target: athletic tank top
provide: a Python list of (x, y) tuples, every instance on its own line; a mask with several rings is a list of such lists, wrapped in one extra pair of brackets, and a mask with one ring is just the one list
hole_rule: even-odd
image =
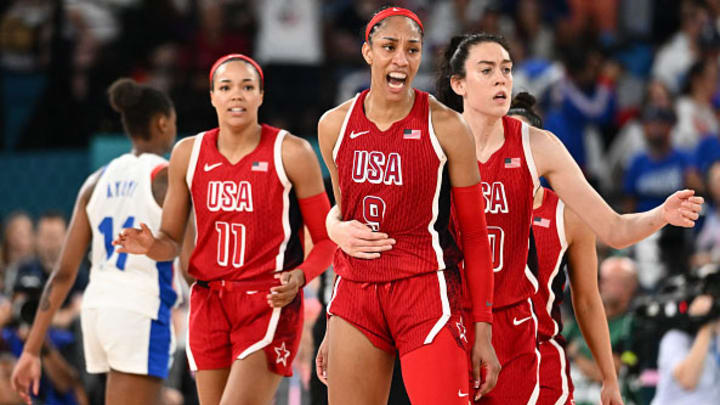
[(235, 164), (231, 164), (217, 149), (219, 130), (215, 129), (198, 134), (195, 138), (186, 178), (192, 199), (196, 232), (196, 246), (189, 262), (189, 274), (200, 280), (244, 280), (262, 278), (271, 278), (273, 273), (294, 268), (303, 261), (303, 223), (295, 193), (285, 171), (282, 160), (282, 142), (288, 132), (263, 124), (260, 141), (255, 149)]
[(133, 227), (138, 228), (140, 223), (144, 223), (155, 233), (159, 230), (162, 211), (152, 193), (152, 173), (158, 166), (167, 165), (167, 161), (158, 155), (150, 154), (135, 155), (125, 154), (113, 160), (103, 168), (87, 205), (86, 210), (92, 231), (90, 280), (83, 296), (83, 308), (115, 307), (134, 311), (166, 322), (169, 318), (169, 309), (176, 303), (178, 296), (174, 288), (175, 274), (172, 261), (158, 262), (145, 256), (116, 252), (112, 242), (123, 228)]
[(529, 142), (529, 127), (520, 121), (509, 117), (503, 117), (505, 140), (500, 149), (493, 153), (486, 163), (478, 162), (482, 181), (482, 189), (485, 200), (485, 211), (492, 254), (494, 275), (494, 309), (514, 304), (526, 300), (534, 294), (538, 287), (537, 278), (537, 260), (535, 256), (533, 238), (531, 230), (531, 218), (534, 191), (540, 186)]
[(562, 332), (562, 323), (560, 309), (567, 280), (566, 274), (567, 252), (568, 245), (565, 233), (564, 214), (565, 205), (552, 190), (544, 189), (544, 193), (542, 205), (533, 211), (533, 230), (537, 249), (539, 290), (533, 297), (533, 301), (538, 320), (538, 338), (542, 341), (548, 340)]
[(448, 230), (450, 210), (450, 184), (446, 164), (447, 158), (434, 133), (427, 93), (416, 90), (414, 104), (409, 114), (383, 132), (364, 115), (364, 102), (368, 89), (354, 98), (343, 123), (333, 151), (333, 158), (338, 170), (338, 181), (342, 197), (341, 206), (343, 220), (356, 220), (389, 235), (396, 240), (396, 244), (378, 259), (366, 260), (353, 258), (338, 249), (334, 259), (334, 269), (340, 276), (354, 281), (381, 282), (399, 279), (447, 268), (459, 263), (460, 255), (456, 242)]

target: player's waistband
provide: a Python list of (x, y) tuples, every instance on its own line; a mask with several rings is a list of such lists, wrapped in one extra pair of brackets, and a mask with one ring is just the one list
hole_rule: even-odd
[(224, 292), (239, 291), (262, 290), (268, 290), (272, 287), (280, 285), (280, 281), (272, 277), (262, 277), (264, 278), (259, 278), (247, 280), (211, 280), (213, 281), (196, 280), (195, 284), (200, 287), (207, 288), (220, 293)]

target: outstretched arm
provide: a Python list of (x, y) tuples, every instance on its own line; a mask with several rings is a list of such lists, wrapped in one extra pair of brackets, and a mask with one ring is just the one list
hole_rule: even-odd
[(155, 261), (168, 261), (173, 259), (179, 254), (188, 216), (190, 209), (190, 192), (185, 180), (191, 151), (196, 137), (189, 137), (179, 142), (175, 147), (172, 153), (168, 170), (168, 187), (163, 206), (161, 226), (157, 236), (153, 236), (152, 232), (144, 223), (140, 223), (141, 229), (131, 228), (123, 229), (112, 245), (118, 246), (118, 252), (123, 253), (144, 254)]
[(606, 315), (599, 292), (597, 280), (597, 268), (598, 264), (595, 235), (591, 231), (574, 212), (565, 206), (564, 214), (565, 224), (565, 231), (569, 242), (568, 252), (570, 280), (572, 291), (572, 300), (578, 325), (592, 353), (602, 377), (602, 384), (601, 399), (603, 405), (619, 405), (623, 403), (620, 393), (614, 363)]
[(681, 190), (668, 197), (662, 205), (646, 212), (621, 215), (614, 211), (589, 184), (578, 166), (559, 139), (549, 132), (530, 127), (530, 143), (539, 176), (545, 176), (561, 199), (586, 222), (602, 241), (615, 248), (624, 248), (645, 238), (669, 223), (676, 226), (693, 227), (703, 202), (702, 197), (694, 196), (694, 190)]

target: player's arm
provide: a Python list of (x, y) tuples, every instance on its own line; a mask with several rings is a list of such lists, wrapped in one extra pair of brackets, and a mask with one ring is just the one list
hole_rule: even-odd
[(150, 258), (157, 261), (168, 261), (173, 259), (179, 254), (182, 241), (190, 208), (190, 192), (185, 179), (195, 137), (189, 137), (179, 142), (173, 150), (168, 169), (168, 189), (163, 203), (162, 218), (160, 229), (155, 237), (144, 223), (140, 223), (141, 229), (129, 228), (123, 229), (113, 244), (119, 247), (118, 252), (122, 253), (145, 254)]
[(13, 372), (12, 379), (12, 384), (14, 388), (25, 401), (29, 401), (28, 391), (32, 390), (36, 395), (39, 387), (40, 369), (40, 362), (39, 355), (48, 329), (56, 312), (66, 298), (77, 276), (79, 267), (92, 238), (92, 232), (86, 208), (101, 172), (97, 171), (86, 180), (78, 194), (69, 227), (62, 248), (59, 259), (45, 285), (35, 317), (34, 321), (20, 357)]
[(585, 221), (603, 242), (615, 248), (623, 248), (642, 240), (669, 223), (677, 226), (692, 227), (698, 217), (703, 201), (702, 197), (694, 196), (694, 190), (685, 190), (679, 191), (668, 197), (664, 203), (656, 208), (646, 212), (621, 215), (614, 211), (589, 184), (578, 166), (560, 140), (550, 132), (530, 127), (530, 143), (539, 176), (544, 176), (563, 201)]
[[(473, 318), (476, 334), (473, 344), (472, 363), (475, 389), (478, 389), (475, 399), (488, 392), (495, 386), (500, 369), (500, 365), (492, 345), (492, 308), (494, 285), (494, 280), (486, 221), (484, 211), (484, 198), (482, 193), (474, 139), (468, 126), (459, 114), (436, 101), (431, 99), (430, 105), (434, 129), (441, 147), (446, 155), (454, 205), (461, 233), (466, 276), (471, 296)], [(481, 367), (485, 367), (485, 380), (480, 387)]]
[(579, 328), (588, 345), (597, 364), (600, 373), (603, 386), (602, 390), (603, 404), (622, 404), (614, 362), (606, 316), (599, 292), (597, 280), (598, 276), (597, 271), (598, 261), (596, 249), (596, 238), (590, 228), (570, 209), (565, 206), (564, 215), (565, 233), (569, 242), (568, 253), (570, 282), (572, 290), (572, 303)]
[(313, 246), (304, 261), (296, 269), (276, 275), (283, 285), (271, 288), (268, 299), (271, 306), (280, 307), (288, 304), (295, 298), (297, 291), (330, 266), (336, 246), (328, 237), (325, 227), (325, 220), (330, 207), (329, 200), (325, 190), (319, 163), (310, 144), (305, 140), (289, 134), (283, 141), (282, 150), (282, 160), (289, 180), (293, 185), (304, 223), (308, 230), (312, 240)]

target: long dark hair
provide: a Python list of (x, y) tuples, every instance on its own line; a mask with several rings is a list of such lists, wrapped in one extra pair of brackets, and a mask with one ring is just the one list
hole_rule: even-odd
[(173, 104), (170, 98), (163, 92), (149, 86), (139, 84), (133, 80), (128, 78), (122, 78), (117, 80), (109, 87), (108, 92), (109, 101), (113, 109), (121, 114), (121, 118), (126, 134), (132, 138), (139, 138), (145, 140), (150, 140), (150, 123), (152, 119), (156, 114), (160, 113), (166, 116), (170, 116), (173, 109)]
[(453, 76), (464, 78), (466, 74), (465, 67), (465, 63), (469, 54), (470, 48), (474, 45), (486, 42), (494, 42), (500, 45), (509, 53), (509, 46), (505, 38), (501, 35), (488, 33), (480, 33), (466, 34), (453, 37), (445, 51), (443, 61), (436, 80), (436, 93), (439, 100), (451, 108), (459, 112), (463, 112), (463, 100), (461, 96), (457, 95), (451, 87), (449, 79)]

